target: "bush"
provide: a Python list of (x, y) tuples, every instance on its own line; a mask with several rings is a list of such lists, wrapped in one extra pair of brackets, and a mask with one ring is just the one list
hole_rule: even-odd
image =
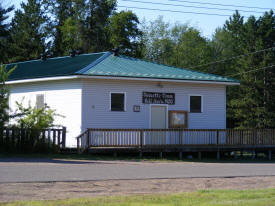
[(42, 153), (57, 152), (59, 151), (59, 147), (51, 142), (46, 138), (45, 133), (49, 128), (55, 127), (58, 125), (54, 125), (54, 118), (59, 115), (52, 109), (46, 105), (41, 108), (32, 107), (29, 103), (29, 107), (24, 107), (22, 103), (16, 102), (17, 108), (15, 114), (9, 116), (16, 122), (8, 128), (4, 128), (3, 132), (0, 131), (0, 140), (2, 139), (2, 145), (0, 141), (0, 143), (1, 151), (12, 152), (35, 153), (37, 152)]

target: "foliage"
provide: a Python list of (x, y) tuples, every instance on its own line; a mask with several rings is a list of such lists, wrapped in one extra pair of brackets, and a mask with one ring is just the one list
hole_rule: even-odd
[(209, 41), (200, 34), (199, 30), (186, 24), (179, 24), (171, 25), (168, 23), (164, 22), (162, 17), (160, 15), (156, 21), (147, 23), (143, 21), (143, 42), (145, 45), (143, 52), (145, 58), (149, 60), (161, 63), (179, 67), (186, 68), (205, 63), (211, 61), (211, 49)]
[(51, 48), (55, 56), (62, 56), (68, 54), (68, 51), (82, 45), (80, 37), (81, 33), (81, 25), (83, 24), (85, 13), (86, 3), (85, 5), (85, 0), (72, 0), (68, 1), (60, 0), (43, 0), (43, 4), (45, 9), (46, 14), (51, 17), (51, 22), (52, 22), (49, 26), (51, 29), (50, 35), (53, 40), (53, 44)]
[(83, 39), (85, 39), (85, 41), (83, 41), (83, 48), (84, 52), (99, 52), (112, 49), (111, 48), (108, 30), (109, 22), (109, 18), (113, 13), (116, 7), (116, 0), (87, 0), (86, 3), (86, 14), (87, 14), (84, 19), (84, 24), (82, 25), (82, 29)]
[[(230, 75), (241, 80), (241, 85), (238, 87), (229, 88), (227, 93), (228, 95), (227, 107), (229, 127), (250, 128), (275, 128), (274, 118), (275, 120), (275, 84), (275, 73), (274, 68), (262, 69), (258, 69), (275, 64), (275, 49), (269, 49), (269, 50), (248, 55), (246, 55), (218, 65), (221, 69), (219, 73), (223, 75)], [(214, 39), (214, 43), (218, 49), (220, 47), (220, 57), (225, 58), (236, 56), (274, 47), (275, 33), (275, 17), (272, 11), (266, 13), (257, 19), (253, 15), (245, 22), (237, 11), (225, 24), (223, 28), (218, 30)], [(252, 72), (251, 70), (256, 70)]]
[(60, 28), (62, 35), (62, 42), (63, 46), (61, 47), (63, 48), (65, 53), (67, 53), (72, 49), (76, 50), (80, 48), (81, 38), (79, 31), (79, 26), (78, 21), (74, 19), (71, 17), (70, 17), (65, 20), (64, 25), (60, 26)]
[(7, 51), (9, 51), (8, 41), (9, 37), (9, 23), (7, 23), (7, 19), (9, 18), (8, 14), (15, 8), (12, 6), (7, 8), (3, 8), (0, 1), (0, 55), (0, 63), (4, 63), (7, 62), (8, 56)]
[(113, 48), (119, 48), (121, 53), (126, 54), (124, 55), (134, 56), (136, 57), (141, 56), (141, 39), (142, 33), (140, 29), (138, 27), (139, 21), (137, 17), (133, 12), (129, 11), (122, 11), (118, 13), (115, 13), (110, 19), (109, 34), (110, 32), (110, 44), (111, 42)]
[(23, 106), (23, 101), (20, 103), (16, 102), (17, 106), (17, 110), (15, 115), (14, 116), (17, 123), (16, 126), (26, 129), (37, 129), (37, 130), (50, 128), (57, 125), (54, 125), (54, 118), (57, 116), (62, 116), (57, 114), (55, 110), (51, 109), (49, 106), (45, 105), (45, 106), (41, 108), (33, 107), (29, 104), (27, 108)]
[(22, 10), (19, 9), (15, 11), (14, 18), (12, 19), (10, 32), (11, 38), (11, 48), (14, 54), (10, 58), (11, 62), (27, 60), (31, 60), (35, 59), (40, 58), (40, 54), (44, 52), (47, 46), (46, 43), (46, 39), (48, 35), (48, 30), (47, 26), (48, 20), (47, 16), (43, 13), (42, 7), (41, 0), (28, 0), (27, 3), (22, 2), (21, 5)]
[(9, 88), (5, 83), (9, 76), (14, 70), (17, 67), (14, 67), (8, 71), (7, 68), (7, 66), (3, 65), (1, 65), (0, 68), (0, 128), (3, 128), (7, 123), (9, 119), (9, 92)]
[(38, 153), (58, 152), (59, 147), (49, 142), (47, 138), (43, 137), (43, 130), (48, 129), (54, 127), (54, 118), (61, 115), (56, 114), (55, 110), (51, 109), (47, 106), (40, 108), (32, 107), (30, 104), (28, 107), (24, 107), (23, 102), (21, 103), (16, 102), (17, 106), (17, 110), (16, 110), (15, 114), (9, 116), (13, 119), (14, 124), (10, 124), (8, 128), (11, 128), (13, 131), (13, 140), (8, 136), (4, 134), (4, 140), (0, 146), (1, 151), (10, 152), (16, 152), (33, 153), (40, 152)]

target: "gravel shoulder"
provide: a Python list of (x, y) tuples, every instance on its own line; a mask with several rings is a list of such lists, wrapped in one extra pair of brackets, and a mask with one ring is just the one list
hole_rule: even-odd
[(73, 198), (86, 197), (118, 195), (146, 194), (165, 193), (177, 193), (186, 192), (209, 189), (252, 189), (275, 188), (275, 176), (264, 176), (260, 177), (243, 177), (221, 178), (191, 178), (169, 179), (157, 179), (135, 180), (110, 180), (94, 181), (72, 182), (58, 182), (36, 183), (0, 183), (0, 202), (7, 202), (21, 200), (49, 200)]

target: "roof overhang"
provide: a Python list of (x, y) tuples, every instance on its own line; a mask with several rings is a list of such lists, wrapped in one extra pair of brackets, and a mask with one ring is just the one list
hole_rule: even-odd
[(240, 85), (240, 83), (236, 82), (232, 82), (212, 81), (205, 81), (177, 79), (167, 79), (147, 78), (140, 78), (130, 77), (102, 76), (81, 75), (80, 75), (71, 75), (67, 76), (51, 77), (38, 78), (30, 79), (18, 80), (8, 81), (5, 83), (10, 85), (13, 84), (31, 83), (38, 82), (53, 81), (62, 80), (81, 79), (104, 79), (121, 80), (142, 81), (161, 82), (169, 82), (188, 83), (205, 84), (209, 84), (228, 85)]

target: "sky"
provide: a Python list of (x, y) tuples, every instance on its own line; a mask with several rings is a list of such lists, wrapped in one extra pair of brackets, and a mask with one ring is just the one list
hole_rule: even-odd
[[(258, 17), (262, 15), (268, 9), (258, 9), (261, 8), (267, 8), (275, 10), (275, 0), (207, 0), (118, 0), (118, 11), (125, 10), (132, 10), (139, 18), (141, 22), (144, 18), (147, 21), (153, 21), (159, 16), (163, 16), (163, 18), (166, 22), (175, 23), (188, 24), (195, 27), (201, 31), (202, 35), (208, 38), (211, 38), (215, 31), (216, 27), (222, 27), (226, 20), (233, 14), (236, 9), (240, 10), (241, 15), (248, 17), (252, 15)], [(20, 4), (23, 0), (2, 0), (8, 4), (14, 4), (16, 8), (20, 8)], [(200, 13), (216, 14), (223, 15), (229, 15), (227, 16), (222, 16), (198, 14), (187, 13), (189, 12)], [(137, 7), (142, 8), (157, 9), (155, 10), (137, 9)], [(169, 10), (178, 11), (180, 12), (158, 11), (161, 10)], [(228, 6), (213, 5), (213, 4), (232, 5)], [(207, 8), (193, 8), (195, 7), (209, 7)], [(244, 8), (246, 7), (260, 7), (258, 8)], [(140, 2), (152, 2), (150, 3), (142, 3)], [(171, 4), (176, 5), (178, 6), (172, 6)], [(211, 5), (205, 3), (211, 3)], [(218, 10), (212, 8), (218, 8)], [(186, 13), (180, 13), (182, 12), (188, 12)], [(193, 3), (198, 2), (200, 3)], [(129, 8), (134, 7), (136, 8)], [(227, 9), (229, 10), (222, 10)]]

